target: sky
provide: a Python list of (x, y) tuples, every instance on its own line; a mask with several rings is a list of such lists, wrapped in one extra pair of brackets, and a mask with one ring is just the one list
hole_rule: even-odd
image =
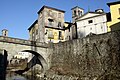
[(84, 9), (86, 13), (89, 9), (91, 11), (95, 11), (97, 9), (104, 9), (105, 12), (109, 12), (110, 11), (109, 8), (106, 3), (117, 1), (118, 0), (0, 0), (0, 31), (0, 35), (2, 35), (2, 32), (1, 31), (4, 29), (7, 29), (9, 31), (8, 34), (9, 37), (24, 39), (29, 39), (29, 33), (28, 29), (35, 20), (38, 19), (38, 15), (37, 13), (41, 8), (41, 7), (45, 5), (48, 6), (56, 8), (62, 10), (66, 11), (65, 14), (65, 21), (72, 21), (72, 15), (71, 8), (76, 7), (74, 6), (78, 6)]

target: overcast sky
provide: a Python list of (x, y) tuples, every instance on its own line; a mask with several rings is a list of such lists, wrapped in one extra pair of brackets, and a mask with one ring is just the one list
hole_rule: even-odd
[(38, 17), (37, 13), (40, 8), (44, 5), (45, 5), (56, 8), (66, 11), (65, 14), (65, 21), (70, 21), (72, 20), (71, 17), (72, 16), (71, 9), (72, 8), (76, 6), (78, 6), (86, 10), (84, 11), (87, 12), (89, 8), (91, 12), (92, 11), (93, 11), (99, 8), (105, 9), (104, 10), (105, 12), (109, 12), (109, 8), (106, 3), (116, 1), (118, 0), (0, 0), (0, 32), (2, 29), (6, 29), (9, 30), (9, 37), (20, 38), (24, 39), (28, 39), (29, 37), (28, 30), (27, 30), (30, 26), (37, 18)]

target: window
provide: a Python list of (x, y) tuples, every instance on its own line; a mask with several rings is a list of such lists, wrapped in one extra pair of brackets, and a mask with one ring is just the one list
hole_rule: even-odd
[(61, 13), (58, 13), (58, 18), (61, 18)]
[(49, 30), (48, 37), (49, 39), (53, 39), (54, 38), (53, 33), (53, 31), (51, 30)]
[(61, 22), (58, 22), (58, 27), (61, 27)]
[(36, 36), (38, 33), (38, 29), (36, 29)]
[(48, 15), (51, 16), (52, 14), (52, 10), (49, 10)]
[(57, 32), (56, 33), (55, 31), (54, 36), (57, 36)]
[(69, 33), (70, 31), (70, 26), (69, 28)]
[(89, 20), (88, 22), (89, 24), (93, 23), (93, 20)]
[(32, 40), (35, 41), (35, 35), (33, 31), (32, 36)]
[(118, 10), (120, 16), (120, 7)]
[(69, 40), (71, 40), (70, 36), (69, 35)]
[(56, 17), (57, 15), (54, 11), (52, 15), (54, 17)]
[(51, 25), (52, 27), (53, 21), (54, 23), (53, 19), (48, 19), (50, 27)]
[(40, 19), (42, 16), (42, 11), (40, 14)]
[(62, 37), (62, 34), (60, 30), (59, 32), (59, 37), (60, 41)]
[(38, 29), (36, 29), (36, 41), (38, 38)]
[(7, 32), (5, 30), (5, 35), (3, 36), (6, 36)]
[(82, 11), (78, 11), (79, 16), (82, 16)]
[(89, 29), (92, 30), (92, 28)]
[(74, 14), (76, 17), (76, 10), (74, 10)]

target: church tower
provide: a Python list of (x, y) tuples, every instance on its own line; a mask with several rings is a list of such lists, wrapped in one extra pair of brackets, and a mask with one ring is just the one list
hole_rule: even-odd
[(77, 6), (71, 9), (72, 11), (72, 22), (74, 23), (76, 19), (83, 15), (84, 13), (84, 9), (81, 8)]

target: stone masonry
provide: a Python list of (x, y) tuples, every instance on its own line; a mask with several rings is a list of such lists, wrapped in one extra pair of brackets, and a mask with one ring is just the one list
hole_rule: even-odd
[[(120, 43), (120, 31), (115, 31), (117, 32), (112, 32), (104, 34), (99, 35), (95, 35), (86, 37), (87, 38), (73, 40), (56, 44), (53, 45), (53, 52), (51, 60), (51, 66), (47, 73), (48, 76), (53, 78), (51, 79), (54, 80), (120, 80)], [(67, 77), (68, 75), (69, 77), (68, 79)], [(66, 76), (66, 79), (65, 77)], [(74, 79), (71, 79), (72, 78)]]
[(17, 54), (17, 53), (22, 51), (25, 50), (30, 50), (38, 52), (47, 62), (49, 66), (49, 64), (50, 60), (49, 62), (49, 56), (51, 53), (50, 49), (48, 45), (48, 44), (36, 42), (38, 43), (36, 43), (32, 41), (20, 39), (8, 37), (0, 36), (0, 49), (3, 49), (7, 51), (8, 53), (8, 62), (13, 56), (13, 55)]

